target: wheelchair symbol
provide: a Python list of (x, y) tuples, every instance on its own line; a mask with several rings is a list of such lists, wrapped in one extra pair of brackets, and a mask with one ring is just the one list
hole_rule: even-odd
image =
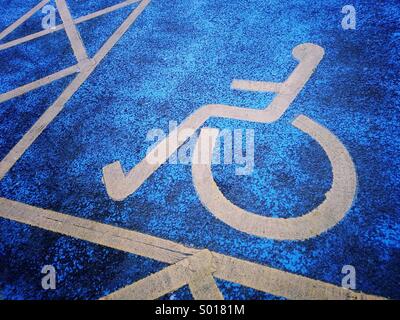
[[(217, 218), (237, 230), (257, 236), (279, 240), (303, 240), (318, 235), (339, 223), (351, 207), (356, 192), (357, 178), (354, 164), (345, 146), (330, 131), (304, 115), (300, 115), (292, 122), (293, 126), (305, 133), (318, 142), (328, 156), (332, 167), (333, 177), (331, 189), (326, 193), (324, 201), (311, 211), (299, 217), (291, 218), (274, 218), (258, 215), (247, 211), (235, 205), (224, 196), (213, 179), (211, 168), (212, 153), (219, 131), (214, 128), (203, 128), (195, 148), (194, 155), (207, 154), (208, 161), (200, 163), (193, 161), (192, 166), (193, 183), (202, 204)], [(273, 92), (278, 93), (271, 103), (262, 110), (237, 107), (219, 104), (212, 104), (201, 107), (184, 120), (169, 136), (162, 141), (139, 163), (129, 172), (125, 174), (119, 161), (109, 164), (103, 168), (103, 180), (108, 194), (114, 201), (122, 201), (137, 190), (168, 158), (210, 118), (217, 117), (263, 123), (271, 123), (280, 119), (307, 82), (322, 59), (324, 54), (323, 48), (313, 44), (307, 43), (296, 46), (291, 54), (300, 62), (287, 80), (281, 83), (276, 83), (256, 81), (234, 80), (231, 85), (232, 89), (262, 92)], [(150, 159), (154, 158), (154, 154), (160, 154), (159, 150), (168, 150), (164, 158), (156, 163)], [(210, 136), (212, 143), (206, 143)], [(176, 141), (176, 135), (182, 139)]]

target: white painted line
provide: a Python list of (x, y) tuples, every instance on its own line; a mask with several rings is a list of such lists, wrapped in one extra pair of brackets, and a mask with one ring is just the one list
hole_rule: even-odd
[(7, 42), (3, 44), (0, 44), (0, 51), (3, 50), (13, 47), (31, 40), (33, 40), (42, 36), (50, 34), (50, 33), (64, 29), (63, 25), (59, 25), (54, 28), (56, 29), (46, 29), (29, 35)]
[[(203, 158), (209, 159), (208, 163), (192, 161), (192, 168), (193, 184), (202, 203), (215, 217), (237, 230), (257, 236), (280, 240), (304, 240), (318, 235), (328, 230), (340, 222), (351, 207), (356, 191), (356, 174), (353, 162), (348, 152), (341, 142), (328, 130), (305, 116), (299, 116), (292, 122), (295, 127), (308, 134), (319, 143), (327, 155), (332, 165), (333, 177), (332, 187), (326, 194), (326, 199), (314, 209), (304, 215), (294, 218), (274, 218), (252, 213), (235, 205), (223, 195), (213, 178), (211, 164), (212, 153), (220, 130), (214, 129), (202, 129), (194, 151), (194, 156), (200, 153), (199, 149), (204, 145), (209, 145), (210, 136), (213, 139), (209, 150), (201, 150)], [(208, 153), (208, 157), (204, 157), (204, 153)]]
[(212, 253), (214, 257), (217, 270), (213, 275), (217, 278), (241, 284), (248, 287), (280, 297), (283, 297), (294, 300), (381, 300), (386, 298), (358, 292), (317, 280), (312, 279), (302, 276), (250, 262), (216, 253)]
[(113, 34), (105, 43), (95, 55), (94, 59), (98, 64), (102, 60), (111, 49), (118, 41), (122, 36), (129, 28), (132, 24), (150, 3), (150, 0), (142, 0), (136, 8), (120, 26)]
[(214, 278), (210, 273), (201, 277), (195, 277), (189, 284), (189, 288), (191, 292), (194, 299), (197, 300), (225, 300), (217, 285)]
[[(189, 284), (195, 299), (207, 298), (215, 300), (216, 299), (221, 300), (223, 298), (210, 274), (216, 270), (211, 268), (212, 256), (208, 250), (203, 250), (162, 270), (134, 283), (116, 291), (102, 298), (101, 300), (153, 300), (159, 298), (184, 286)], [(204, 282), (208, 284), (210, 276), (213, 284), (204, 286)]]
[(74, 23), (77, 24), (93, 19), (112, 12), (138, 2), (143, 1), (141, 0), (127, 0), (105, 8), (89, 14), (81, 17), (74, 20)]
[(79, 66), (75, 65), (52, 74), (48, 76), (17, 88), (6, 93), (0, 94), (0, 103), (7, 101), (14, 98), (22, 95), (28, 92), (50, 83), (75, 73), (78, 72), (78, 67)]
[(165, 240), (159, 238), (93, 221), (31, 206), (3, 198), (0, 198), (0, 216), (12, 220), (47, 230), (105, 246), (115, 249), (143, 256), (170, 264), (175, 263), (197, 252), (197, 250), (191, 249), (175, 243), (171, 241)]
[[(212, 252), (212, 261), (205, 251), (189, 248), (177, 243), (152, 236), (60, 213), (31, 206), (0, 197), (0, 217), (76, 238), (115, 249), (120, 250), (170, 264), (175, 264), (182, 260), (187, 261), (180, 265), (199, 271), (205, 271), (199, 274), (208, 275), (212, 273), (214, 277), (246, 286), (257, 290), (292, 299), (384, 299), (381, 297), (365, 294), (346, 289), (327, 283), (283, 271), (258, 264)], [(136, 288), (149, 288), (143, 293), (135, 293), (142, 299), (144, 295), (148, 298), (164, 294), (171, 287), (153, 288), (144, 282), (136, 285)], [(176, 277), (172, 286), (174, 288), (180, 285), (192, 282), (193, 277), (188, 278), (188, 274), (176, 275), (174, 270), (165, 273)], [(187, 258), (200, 252), (204, 253), (195, 257), (200, 258), (200, 263), (189, 264)], [(126, 291), (127, 298), (134, 298), (132, 287)], [(157, 283), (161, 279), (166, 279), (163, 275), (152, 278), (153, 283)]]
[[(0, 44), (0, 51), (7, 49), (26, 42), (33, 40), (38, 38), (64, 29), (64, 24), (59, 24), (53, 29), (48, 29), (37, 32), (18, 39), (13, 40), (3, 44)], [(114, 5), (98, 11), (89, 14), (78, 18), (73, 21), (75, 25), (82, 23), (101, 16), (119, 9), (125, 7), (134, 3), (140, 2), (142, 0), (128, 0), (115, 5)]]
[(71, 82), (61, 95), (57, 99), (52, 106), (48, 108), (29, 130), (25, 134), (15, 146), (9, 152), (0, 163), (0, 181), (23, 154), (55, 118), (62, 110), (65, 104), (71, 97), (91, 73), (83, 72), (77, 75), (75, 79)]
[(236, 90), (250, 91), (259, 92), (270, 92), (279, 93), (280, 89), (281, 89), (282, 85), (281, 83), (266, 82), (260, 81), (238, 80), (233, 80), (231, 84), (231, 89)]
[[(158, 297), (163, 293), (178, 286), (183, 282), (188, 285), (195, 297), (221, 298), (220, 293), (213, 280), (212, 274), (221, 279), (238, 283), (258, 290), (293, 299), (379, 299), (380, 297), (359, 293), (322, 282), (235, 258), (208, 251), (201, 251), (185, 247), (181, 244), (132, 231), (31, 206), (0, 197), (0, 217), (23, 223), (119, 250), (132, 253), (174, 265), (170, 269), (166, 268), (157, 274), (144, 279), (129, 288), (144, 288), (147, 297)], [(56, 101), (42, 116), (0, 164), (0, 180), (5, 175), (30, 145), (59, 113), (66, 102), (87, 78), (98, 64), (149, 3), (150, 1), (144, 0), (98, 52), (95, 57), (95, 63), (86, 70), (78, 75)], [(290, 95), (302, 89), (301, 83), (302, 77), (293, 77), (292, 82), (288, 80), (278, 89), (289, 97), (275, 102), (275, 113), (271, 113), (271, 118), (279, 118), (285, 103), (290, 104), (290, 100), (295, 98)], [(315, 128), (301, 118), (293, 124), (311, 135), (315, 135)], [(240, 118), (242, 116), (236, 108), (227, 106), (230, 110), (214, 110), (211, 115), (218, 114), (223, 111), (221, 116), (227, 117), (232, 116)], [(143, 298), (143, 290), (139, 295), (137, 290), (127, 290), (127, 298), (132, 298), (131, 292)], [(204, 115), (200, 114), (200, 119), (189, 119), (188, 123), (198, 124), (203, 121)], [(333, 158), (339, 162), (343, 155), (338, 155), (333, 152)], [(248, 84), (241, 83), (237, 88), (249, 88)], [(211, 105), (209, 109), (219, 109), (221, 105)], [(161, 288), (150, 284), (159, 282), (163, 284)], [(302, 59), (301, 50), (293, 53)], [(304, 76), (305, 69), (301, 71), (301, 63), (298, 72)], [(266, 85), (269, 89), (273, 89), (271, 85)], [(341, 181), (337, 181), (337, 185), (341, 185)], [(172, 280), (172, 286), (168, 281)]]
[(71, 46), (78, 62), (78, 65), (84, 61), (88, 60), (88, 56), (85, 48), (82, 41), (79, 33), (75, 25), (69, 10), (65, 1), (66, 0), (55, 0), (60, 15), (66, 32), (71, 44)]
[(29, 147), (63, 109), (65, 104), (78, 89), (82, 84), (88, 78), (95, 68), (112, 48), (114, 44), (118, 41), (137, 18), (140, 15), (150, 2), (150, 0), (143, 0), (132, 12), (128, 17), (106, 42), (98, 52), (90, 65), (80, 73), (75, 78), (53, 104), (42, 115), (30, 129), (10, 151), (0, 163), (0, 180), (2, 179)]
[(27, 20), (34, 14), (43, 7), (50, 1), (48, 0), (44, 0), (39, 3), (33, 8), (26, 13), (26, 14), (22, 16), (16, 21), (0, 33), (0, 40), (1, 40), (13, 31), (19, 26)]

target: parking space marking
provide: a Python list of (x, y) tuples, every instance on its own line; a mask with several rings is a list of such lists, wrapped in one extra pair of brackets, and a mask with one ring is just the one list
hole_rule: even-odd
[[(76, 238), (97, 244), (170, 264), (175, 264), (203, 250), (189, 248), (181, 244), (171, 241), (129, 230), (48, 210), (43, 209), (0, 197), (0, 217)], [(291, 299), (385, 299), (382, 297), (361, 293), (327, 283), (255, 263), (217, 253), (212, 251), (213, 261), (209, 264), (213, 269), (205, 274), (211, 273), (214, 277), (246, 286), (264, 292)], [(183, 280), (177, 268), (166, 272), (177, 279), (174, 288), (183, 282), (187, 283), (187, 274)], [(193, 291), (199, 294), (197, 288), (201, 289), (200, 282), (208, 279), (200, 277)], [(163, 293), (154, 289), (149, 293), (156, 295)], [(211, 287), (207, 292), (215, 292)], [(149, 279), (159, 279), (159, 276)], [(137, 286), (147, 286), (141, 283)]]
[(51, 83), (55, 81), (78, 72), (79, 68), (77, 64), (73, 66), (69, 67), (40, 79), (19, 87), (15, 89), (2, 94), (0, 94), (0, 103), (7, 101), (14, 98), (22, 95), (28, 92), (36, 89)]
[(4, 38), (32, 16), (49, 2), (49, 0), (43, 0), (25, 14), (0, 33), (0, 41)]
[(255, 263), (212, 252), (217, 266), (217, 270), (214, 274), (215, 277), (228, 281), (241, 284), (248, 287), (280, 297), (296, 300), (326, 300), (380, 300), (385, 298), (358, 292), (328, 283), (298, 275)]
[(214, 280), (211, 274), (215, 272), (215, 266), (212, 267), (213, 257), (210, 251), (206, 250), (202, 250), (197, 253), (145, 278), (118, 290), (102, 298), (102, 300), (152, 300), (157, 299), (169, 293), (177, 290), (188, 284), (192, 294), (195, 299), (223, 300), (223, 296), (216, 285)]
[(128, 17), (105, 43), (95, 55), (88, 67), (78, 74), (51, 106), (49, 107), (21, 139), (9, 152), (0, 163), (0, 181), (7, 173), (30, 146), (40, 135), (63, 109), (65, 104), (86, 80), (102, 60), (128, 29), (148, 5), (151, 0), (142, 0), (140, 3), (132, 12)]
[(115, 227), (97, 222), (31, 206), (3, 198), (0, 198), (0, 216), (5, 218), (23, 223), (83, 240), (109, 247), (115, 249), (147, 257), (159, 261), (170, 264), (175, 263), (197, 252), (197, 250), (188, 248), (182, 245), (169, 241), (137, 232)]
[[(190, 248), (178, 243), (133, 231), (32, 206), (0, 197), (0, 217), (86, 241), (170, 264), (171, 266), (118, 291), (112, 294), (107, 298), (124, 297), (128, 298), (137, 297), (157, 298), (187, 283), (194, 297), (216, 299), (223, 298), (214, 281), (214, 277), (246, 286), (264, 292), (291, 299), (384, 299), (377, 296), (365, 294), (263, 265), (214, 252)], [(269, 91), (280, 93), (261, 115), (258, 110), (254, 110), (222, 105), (209, 105), (187, 119), (183, 127), (193, 128), (201, 126), (209, 116), (217, 116), (248, 121), (263, 122), (272, 122), (280, 117), (297, 95), (314, 70), (316, 61), (321, 59), (323, 54), (316, 52), (312, 59), (307, 60), (304, 48), (293, 51), (295, 58), (301, 61), (288, 80), (281, 84), (253, 81), (235, 80), (232, 84), (233, 89), (256, 91)], [(143, 0), (107, 41), (64, 91), (0, 163), (0, 181), (29, 147), (62, 110), (65, 104), (90, 75), (115, 44), (147, 6), (151, 0)], [(79, 42), (74, 24), (76, 20), (66, 14), (64, 9), (64, 23), (59, 30), (65, 28), (75, 47), (74, 51), (80, 63), (87, 58), (86, 52)], [(347, 191), (350, 195), (356, 180), (341, 177), (352, 173), (348, 166), (343, 170), (334, 168), (334, 179), (333, 186), (339, 193)], [(335, 151), (335, 140), (328, 137), (325, 142), (328, 156), (332, 163), (336, 161), (346, 161), (347, 154)], [(49, 1), (43, 1), (0, 34), (0, 39), (8, 34), (24, 21)], [(303, 118), (294, 121), (293, 125), (313, 136), (322, 134)], [(109, 12), (111, 7), (78, 19), (88, 19)], [(25, 90), (50, 80), (43, 78), (36, 83), (26, 85)], [(21, 43), (37, 37), (38, 33), (16, 40)], [(118, 166), (115, 177), (121, 176), (122, 168)], [(340, 206), (344, 205), (348, 199), (344, 196), (340, 201)], [(62, 8), (66, 0), (56, 0)], [(326, 196), (338, 196), (336, 191)], [(56, 80), (57, 76), (50, 74), (51, 79)], [(154, 170), (150, 172), (143, 173), (148, 177)], [(136, 172), (137, 177), (142, 178), (141, 174)], [(121, 190), (125, 195), (128, 190)], [(42, 32), (39, 36), (49, 33)]]

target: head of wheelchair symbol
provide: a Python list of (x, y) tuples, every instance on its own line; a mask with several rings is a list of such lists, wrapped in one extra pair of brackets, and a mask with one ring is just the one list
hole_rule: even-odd
[[(219, 220), (238, 230), (255, 236), (278, 240), (304, 240), (318, 235), (334, 226), (343, 219), (346, 213), (351, 207), (356, 191), (357, 178), (354, 164), (346, 148), (334, 134), (324, 127), (304, 115), (300, 115), (291, 123), (294, 127), (307, 134), (321, 146), (331, 163), (333, 178), (331, 188), (325, 195), (325, 200), (312, 210), (301, 216), (293, 218), (275, 218), (263, 216), (245, 210), (237, 206), (225, 197), (214, 180), (211, 168), (212, 153), (219, 133), (217, 128), (202, 128), (193, 155), (202, 158), (202, 162), (192, 161), (192, 171), (193, 183), (199, 198), (204, 207)], [(313, 44), (305, 43), (295, 47), (292, 52), (293, 57), (299, 62), (297, 66), (285, 81), (281, 83), (277, 83), (258, 81), (232, 80), (231, 89), (259, 92), (272, 92), (277, 93), (272, 102), (263, 109), (254, 109), (218, 104), (211, 104), (202, 106), (190, 115), (172, 132), (153, 149), (146, 157), (127, 173), (124, 172), (119, 161), (106, 165), (103, 169), (103, 180), (109, 197), (116, 201), (122, 201), (132, 194), (189, 138), (209, 119), (213, 117), (219, 117), (244, 121), (263, 123), (271, 123), (280, 119), (310, 78), (324, 56), (324, 48)], [(155, 163), (151, 159), (162, 149), (167, 151), (162, 160)]]

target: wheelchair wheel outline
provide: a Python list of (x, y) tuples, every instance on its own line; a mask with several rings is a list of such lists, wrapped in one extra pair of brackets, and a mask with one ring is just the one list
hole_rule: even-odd
[(304, 240), (318, 235), (333, 227), (342, 220), (351, 207), (356, 194), (357, 180), (355, 167), (349, 152), (336, 136), (327, 129), (304, 115), (300, 115), (291, 124), (317, 141), (329, 158), (332, 167), (333, 179), (331, 188), (325, 195), (325, 200), (315, 208), (302, 216), (293, 218), (275, 218), (263, 216), (245, 210), (235, 205), (222, 194), (213, 177), (211, 167), (212, 151), (215, 145), (219, 130), (214, 128), (203, 128), (195, 148), (194, 155), (199, 155), (199, 152), (205, 152), (201, 148), (202, 142), (212, 137), (211, 149), (205, 150), (208, 154), (206, 163), (192, 163), (192, 180), (199, 198), (203, 205), (217, 218), (235, 229), (253, 235), (278, 240)]

